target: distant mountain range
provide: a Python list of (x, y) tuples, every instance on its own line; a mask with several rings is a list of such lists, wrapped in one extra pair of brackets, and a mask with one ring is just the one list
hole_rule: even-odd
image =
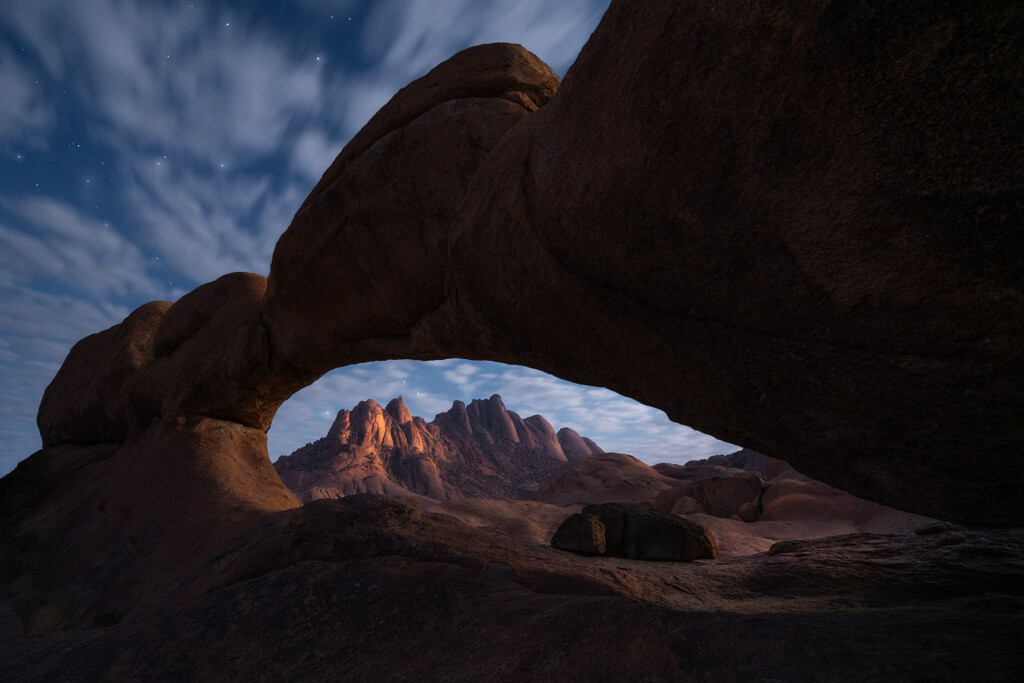
[(338, 498), (356, 493), (419, 494), (439, 500), (478, 498), (503, 500), (531, 498), (551, 476), (569, 461), (582, 456), (605, 452), (594, 442), (565, 427), (557, 431), (539, 414), (524, 419), (506, 408), (499, 395), (473, 401), (468, 405), (456, 400), (449, 411), (438, 414), (431, 423), (410, 413), (401, 396), (394, 399), (383, 408), (373, 400), (362, 401), (351, 410), (341, 409), (326, 436), (282, 457), (274, 465), (285, 484), (304, 502), (324, 498)]

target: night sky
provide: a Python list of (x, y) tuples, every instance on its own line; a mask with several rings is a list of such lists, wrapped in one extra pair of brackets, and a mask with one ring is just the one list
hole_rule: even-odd
[[(497, 41), (521, 43), (564, 75), (607, 7), (608, 0), (419, 0), (260, 2), (162, 2), (154, 0), (3, 0), (0, 7), (0, 476), (41, 446), (34, 419), (41, 395), (75, 341), (121, 321), (133, 309), (150, 300), (174, 300), (193, 288), (234, 270), (268, 274), (273, 246), (303, 199), (348, 139), (400, 88), (466, 46)], [(570, 426), (607, 449), (631, 453), (648, 462), (683, 462), (736, 448), (668, 421), (664, 414), (604, 389), (571, 384), (528, 368), (454, 359), (429, 363), (402, 360), (337, 369), (290, 399), (281, 409), (268, 436), (272, 459), (325, 434), (337, 410), (371, 397), (382, 403), (401, 393), (413, 414), (430, 419), (454, 401), (501, 394), (507, 407), (525, 416), (540, 412), (557, 427)]]

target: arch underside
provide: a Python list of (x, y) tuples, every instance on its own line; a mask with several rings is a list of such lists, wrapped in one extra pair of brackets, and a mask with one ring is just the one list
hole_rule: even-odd
[(199, 288), (176, 301), (147, 303), (117, 326), (79, 341), (44, 396), (37, 419), (46, 449), (63, 454), (82, 444), (124, 443), (116, 455), (93, 456), (104, 475), (138, 491), (140, 509), (178, 508), (198, 526), (208, 490), (228, 491), (214, 511), (227, 517), (287, 509), (298, 504), (276, 477), (266, 454), (265, 433), (282, 401), (332, 368), (368, 360), (466, 358), (528, 365), (576, 382), (603, 386), (664, 410), (671, 418), (727, 441), (784, 458), (813, 477), (886, 505), (954, 521), (1003, 527), (1024, 522), (1019, 456), (1024, 438), (1020, 178), (1005, 170), (1023, 166), (1012, 128), (1022, 117), (1006, 58), (1023, 59), (1012, 47), (1021, 20), (1009, 9), (993, 8), (988, 17), (964, 17), (946, 6), (912, 10), (816, 5), (797, 12), (736, 4), (706, 16), (701, 6), (614, 2), (564, 82), (521, 46), (489, 45), (463, 51), (398, 93), (341, 152), (278, 241), (269, 278), (236, 272)]

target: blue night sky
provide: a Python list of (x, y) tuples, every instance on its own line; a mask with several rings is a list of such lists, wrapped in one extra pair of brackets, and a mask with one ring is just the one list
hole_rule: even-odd
[[(268, 274), (272, 248), (296, 209), (349, 138), (400, 88), (466, 46), (497, 41), (521, 43), (564, 75), (607, 7), (607, 0), (429, 0), (304, 0), (292, 2), (166, 2), (154, 0), (2, 0), (0, 8), (0, 476), (41, 446), (34, 419), (41, 395), (75, 340), (120, 322), (131, 310), (150, 300), (174, 300), (195, 287), (234, 270)], [(382, 403), (401, 393), (413, 414), (430, 419), (454, 401), (501, 394), (507, 406), (525, 416), (540, 412), (557, 427), (570, 426), (607, 449), (631, 453), (648, 462), (690, 460), (736, 448), (668, 421), (664, 414), (601, 388), (578, 386), (528, 368), (453, 359), (428, 363), (409, 361), (365, 364), (336, 370), (292, 397), (281, 409), (268, 436), (272, 459), (325, 434), (337, 410), (371, 397)]]

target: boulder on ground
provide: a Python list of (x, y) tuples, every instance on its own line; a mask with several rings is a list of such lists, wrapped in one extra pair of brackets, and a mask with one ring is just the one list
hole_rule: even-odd
[(604, 555), (606, 551), (606, 530), (600, 519), (593, 515), (587, 515), (576, 513), (566, 519), (558, 529), (550, 542), (553, 547), (584, 555)]
[(611, 503), (584, 507), (582, 512), (573, 514), (562, 523), (551, 541), (553, 547), (580, 554), (604, 555), (643, 560), (686, 561), (698, 559), (714, 559), (717, 554), (717, 545), (714, 538), (706, 528), (699, 524), (677, 516), (623, 504)]

